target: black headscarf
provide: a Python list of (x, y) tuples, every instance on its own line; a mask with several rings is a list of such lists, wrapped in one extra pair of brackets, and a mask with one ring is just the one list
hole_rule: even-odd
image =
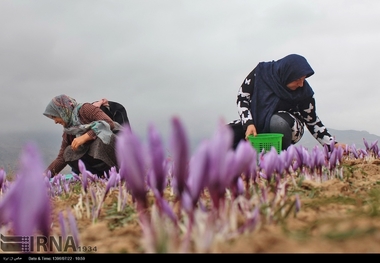
[(258, 133), (269, 132), (269, 125), (271, 117), (274, 113), (279, 100), (283, 100), (293, 105), (297, 104), (306, 98), (313, 96), (314, 92), (306, 80), (305, 80), (302, 88), (299, 88), (293, 91), (286, 87), (287, 84), (304, 76), (309, 77), (315, 73), (304, 57), (296, 54), (292, 54), (276, 61), (266, 62), (260, 62), (255, 69), (256, 74), (251, 103), (251, 111), (254, 124)]

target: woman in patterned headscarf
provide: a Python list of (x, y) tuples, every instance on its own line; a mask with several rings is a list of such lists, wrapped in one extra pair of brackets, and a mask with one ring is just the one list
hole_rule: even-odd
[[(289, 146), (298, 142), (303, 136), (305, 124), (312, 135), (320, 144), (329, 146), (331, 141), (335, 141), (316, 114), (315, 100), (313, 96), (314, 92), (310, 86), (306, 79), (315, 73), (307, 61), (304, 57), (296, 54), (292, 54), (276, 61), (264, 62), (260, 62), (245, 79), (238, 92), (237, 99), (238, 111), (240, 118), (228, 124), (234, 130), (234, 143), (233, 147), (236, 148), (240, 140), (247, 139), (249, 135), (255, 136), (259, 133), (279, 133), (283, 134), (282, 150)], [(336, 147), (340, 146), (345, 147), (345, 144), (334, 143)]]
[(103, 112), (100, 108), (95, 106), (90, 103), (77, 103), (76, 100), (66, 95), (60, 95), (53, 98), (47, 106), (43, 115), (53, 119), (55, 123), (61, 124), (63, 127), (62, 144), (57, 157), (48, 167), (45, 171), (51, 171), (53, 176), (60, 172), (68, 165), (72, 168), (73, 172), (79, 175), (78, 160), (82, 160), (88, 171), (99, 176), (103, 176), (105, 172), (109, 171), (112, 166), (117, 168), (117, 162), (115, 152), (115, 138), (114, 131), (119, 130), (121, 127)]

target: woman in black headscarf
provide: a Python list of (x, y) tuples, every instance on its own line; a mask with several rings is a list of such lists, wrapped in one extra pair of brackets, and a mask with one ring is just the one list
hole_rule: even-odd
[[(241, 119), (228, 123), (234, 132), (234, 143), (233, 147), (235, 148), (241, 140), (246, 139), (250, 135), (256, 136), (259, 133), (280, 133), (284, 135), (282, 139), (282, 149), (286, 149), (289, 146), (298, 142), (303, 136), (304, 124), (316, 140), (322, 145), (330, 145), (331, 141), (335, 140), (330, 134), (317, 115), (316, 112), (314, 93), (306, 79), (315, 73), (307, 61), (304, 57), (296, 54), (292, 54), (276, 61), (266, 62), (260, 62), (250, 73), (245, 79), (238, 92), (237, 99), (238, 112)], [(335, 146), (346, 146), (336, 142)]]

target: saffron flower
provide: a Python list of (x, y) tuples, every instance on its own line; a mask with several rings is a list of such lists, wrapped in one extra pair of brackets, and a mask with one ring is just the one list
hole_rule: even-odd
[(265, 177), (268, 181), (269, 182), (271, 181), (273, 174), (273, 173), (278, 172), (278, 162), (280, 162), (278, 153), (274, 147), (271, 147), (271, 150), (266, 153), (263, 157), (262, 162), (261, 160), (260, 166), (265, 172)]
[(205, 187), (207, 183), (208, 179), (209, 162), (208, 151), (208, 141), (203, 141), (197, 149), (190, 161), (189, 172), (189, 176), (187, 182), (187, 186), (188, 186), (186, 190), (182, 196), (182, 201), (184, 209), (188, 212), (192, 212), (196, 205), (199, 199), (200, 195), (202, 191)]
[(67, 213), (69, 228), (67, 228), (66, 221), (64, 218), (62, 211), (59, 212), (58, 217), (59, 222), (61, 230), (61, 234), (64, 241), (66, 241), (69, 235), (70, 234), (71, 234), (75, 244), (75, 247), (79, 246), (79, 232), (77, 226), (76, 220), (74, 216), (70, 211), (71, 210), (67, 209)]
[(358, 154), (356, 146), (354, 143), (351, 147), (351, 151), (350, 151), (354, 157), (354, 158), (358, 159), (359, 157), (359, 152)]
[(103, 201), (103, 203), (107, 195), (112, 187), (116, 187), (118, 182), (118, 174), (115, 167), (112, 167), (110, 170), (109, 174), (110, 174), (108, 181), (106, 185), (106, 189), (104, 194)]
[(137, 202), (139, 210), (147, 208), (147, 202), (146, 193), (147, 191), (145, 181), (145, 158), (144, 160), (145, 153), (142, 144), (139, 139), (132, 131), (128, 126), (120, 131), (116, 143), (116, 151), (118, 163), (120, 168), (119, 173), (121, 179), (126, 181), (127, 185), (131, 191), (132, 195)]
[(236, 165), (236, 169), (237, 169), (235, 174), (231, 174), (232, 177), (233, 175), (232, 182), (236, 182), (241, 175), (244, 175), (245, 181), (248, 190), (249, 185), (249, 181), (251, 178), (256, 176), (257, 168), (257, 153), (256, 151), (248, 141), (241, 141), (238, 145), (235, 152)]
[(285, 150), (281, 151), (279, 157), (282, 161), (284, 165), (284, 169), (287, 174), (290, 175), (291, 175), (292, 167), (295, 157), (295, 152), (296, 150), (294, 145), (292, 144)]
[(155, 127), (151, 124), (148, 128), (148, 138), (151, 161), (152, 170), (149, 174), (149, 180), (151, 188), (157, 189), (160, 195), (164, 195), (163, 194), (166, 184), (165, 158), (163, 143), (160, 135)]
[(79, 160), (78, 162), (78, 166), (80, 171), (82, 175), (81, 181), (82, 183), (82, 187), (85, 193), (87, 193), (88, 181), (89, 175), (90, 177), (90, 172), (86, 170), (85, 164), (84, 164), (82, 160)]
[(16, 180), (11, 186), (0, 203), (0, 224), (12, 222), (15, 235), (30, 236), (34, 234), (34, 231), (40, 231), (43, 235), (48, 236), (50, 232), (51, 214), (50, 200), (48, 194), (48, 190), (45, 183), (43, 174), (44, 172), (44, 167), (39, 150), (35, 144), (30, 142), (24, 146), (20, 160), (20, 166), (18, 170)]
[(188, 139), (184, 127), (182, 123), (178, 117), (172, 117), (172, 126), (170, 140), (169, 142), (173, 160), (172, 163), (173, 167), (172, 168), (173, 183), (176, 191), (177, 197), (180, 197), (184, 191), (186, 187), (186, 183), (188, 176), (188, 164), (189, 158)]
[[(224, 197), (227, 185), (229, 184), (227, 176), (226, 170), (229, 165), (233, 163), (233, 156), (230, 154), (229, 160), (227, 160), (227, 156), (229, 151), (231, 151), (233, 136), (231, 129), (225, 125), (221, 120), (219, 126), (215, 133), (213, 137), (209, 142), (209, 159), (210, 163), (208, 184), (207, 186), (209, 190), (211, 198), (215, 207), (219, 209), (220, 202)], [(227, 162), (232, 162), (230, 163), (227, 166)]]

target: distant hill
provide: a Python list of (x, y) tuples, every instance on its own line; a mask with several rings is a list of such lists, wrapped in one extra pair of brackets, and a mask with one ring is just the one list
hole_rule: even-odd
[[(345, 130), (337, 130), (328, 128), (329, 132), (335, 137), (336, 141), (346, 144), (350, 146), (354, 145), (358, 148), (365, 149), (364, 139), (370, 144), (376, 140), (380, 140), (380, 136), (368, 133), (367, 131)], [(310, 149), (316, 145), (321, 146), (307, 130), (306, 130), (304, 135), (302, 139), (296, 145), (302, 145), (307, 148)]]
[(48, 133), (26, 132), (15, 132), (11, 133), (0, 133), (0, 168), (4, 168), (8, 172), (16, 171), (18, 166), (18, 162), (20, 158), (21, 154), (23, 148), (27, 142), (32, 142), (36, 143), (40, 151), (43, 160), (46, 166), (52, 161), (54, 160), (58, 153), (60, 147), (61, 141), (61, 137), (59, 133)]
[[(7, 172), (12, 171), (16, 171), (20, 157), (22, 149), (26, 142), (31, 141), (35, 142), (39, 148), (44, 162), (46, 166), (52, 161), (54, 160), (58, 153), (61, 142), (61, 135), (57, 133), (17, 132), (19, 133), (0, 133), (0, 167), (4, 168)], [(329, 128), (330, 133), (335, 136), (337, 141), (351, 145), (355, 144), (357, 148), (365, 149), (363, 138), (367, 140), (369, 144), (380, 139), (380, 136), (368, 133), (367, 131), (345, 130), (337, 130)], [(303, 138), (295, 145), (302, 145), (310, 150), (315, 146), (320, 146), (318, 142), (312, 137), (310, 133), (306, 130)], [(193, 152), (196, 149), (202, 139), (197, 139), (191, 138), (191, 148)], [(70, 168), (66, 168), (63, 172), (68, 172)]]

